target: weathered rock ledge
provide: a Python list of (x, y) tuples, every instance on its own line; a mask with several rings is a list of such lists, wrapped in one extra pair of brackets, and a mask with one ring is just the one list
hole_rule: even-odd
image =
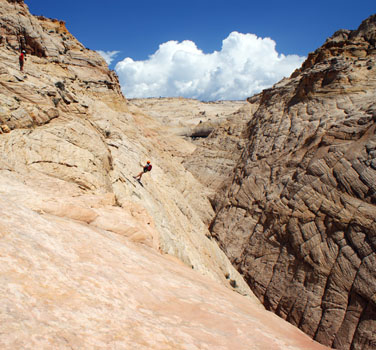
[(246, 279), (253, 290), (266, 307), (298, 327), (319, 342), (338, 349), (372, 349), (376, 346), (376, 187), (376, 14), (362, 23), (357, 31), (340, 30), (320, 48), (308, 56), (306, 62), (291, 77), (280, 82), (249, 102), (259, 104), (248, 125), (248, 140), (238, 165), (222, 191), (212, 200), (217, 215), (211, 225), (211, 231), (233, 263)]

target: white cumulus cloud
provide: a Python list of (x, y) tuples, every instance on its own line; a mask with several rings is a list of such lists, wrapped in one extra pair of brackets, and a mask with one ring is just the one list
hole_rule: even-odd
[(116, 56), (119, 52), (120, 51), (107, 51), (97, 50), (97, 51), (105, 60), (108, 65), (110, 65)]
[(169, 41), (160, 45), (158, 50), (145, 61), (136, 61), (128, 57), (116, 64), (115, 69), (119, 77), (124, 95), (129, 98), (142, 97), (170, 97), (179, 96), (207, 101), (214, 100), (237, 99), (244, 99), (251, 96), (272, 85), (283, 78), (290, 75), (295, 69), (299, 67), (305, 58), (295, 55), (287, 55), (279, 54), (276, 50), (276, 44), (271, 38), (260, 38), (253, 34), (245, 34), (233, 32), (223, 41), (221, 50), (206, 54), (191, 41)]

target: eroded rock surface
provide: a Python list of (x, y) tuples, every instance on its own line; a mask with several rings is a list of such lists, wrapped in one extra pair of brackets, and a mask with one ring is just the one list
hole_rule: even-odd
[(261, 94), (260, 105), (248, 124), (248, 142), (239, 164), (224, 190), (213, 202), (217, 215), (211, 226), (212, 235), (218, 240), (228, 256), (266, 307), (301, 329), (319, 342), (340, 349), (374, 349), (376, 345), (376, 135), (376, 15), (372, 15), (355, 31), (343, 30), (336, 32), (324, 45), (309, 56), (300, 70)]
[(186, 153), (182, 159), (184, 167), (205, 185), (205, 192), (211, 199), (233, 171), (245, 146), (247, 135), (246, 127), (252, 114), (258, 107), (259, 97), (255, 96), (250, 103), (246, 101), (228, 101), (202, 102), (194, 99), (172, 98), (165, 98), (133, 99), (129, 102), (167, 126), (170, 134), (180, 136), (194, 144), (190, 153)]
[[(91, 195), (113, 194), (113, 216), (121, 207), (124, 212), (129, 212), (132, 203), (143, 208), (152, 217), (159, 237), (147, 238), (147, 242), (158, 242), (157, 250), (177, 256), (189, 266), (231, 286), (225, 276), (231, 274), (231, 280), (236, 280), (237, 290), (243, 294), (249, 294), (250, 290), (214, 241), (210, 241), (207, 227), (213, 214), (212, 207), (203, 193), (202, 186), (181, 164), (182, 155), (192, 152), (194, 145), (176, 136), (165, 137), (167, 130), (165, 126), (128, 103), (121, 93), (116, 75), (110, 71), (100, 55), (83, 47), (66, 29), (63, 22), (30, 15), (24, 2), (0, 1), (2, 42), (0, 46), (0, 86), (0, 123), (3, 129), (0, 140), (0, 152), (2, 156), (3, 168), (16, 174), (41, 174), (77, 185), (79, 189)], [(47, 204), (39, 201), (40, 210), (53, 210), (54, 214), (75, 216), (64, 198), (52, 205), (53, 192), (49, 197)], [(149, 159), (154, 163), (153, 172), (144, 176), (142, 185), (134, 181), (133, 177), (141, 170), (141, 163)], [(28, 56), (22, 73), (18, 66), (18, 55), (21, 48), (26, 50)], [(77, 193), (76, 199), (71, 204), (76, 208), (82, 193)], [(219, 262), (213, 264), (213, 259)]]
[[(195, 145), (174, 134), (170, 126), (161, 123), (127, 102), (121, 93), (117, 78), (98, 54), (83, 47), (67, 30), (63, 22), (30, 15), (23, 1), (0, 0), (0, 301), (0, 348), (9, 350), (42, 349), (233, 349), (266, 349), (325, 349), (297, 329), (264, 310), (240, 275), (210, 236), (208, 226), (214, 212), (204, 192), (204, 188), (180, 162), (195, 150)], [(148, 158), (153, 162), (153, 171), (142, 178), (142, 185), (133, 179)], [(23, 72), (19, 71), (18, 56), (22, 48), (28, 53)]]
[[(116, 215), (106, 216), (112, 209), (110, 196), (87, 196), (75, 201), (76, 208), (72, 208), (73, 203), (65, 203), (65, 211), (76, 217), (56, 212), (53, 201), (47, 202), (49, 190), (56, 194), (55, 186), (60, 186), (67, 200), (71, 194), (80, 194), (75, 185), (49, 178), (19, 177), (8, 171), (0, 171), (0, 348), (6, 350), (43, 349), (134, 349), (151, 350), (248, 349), (262, 350), (267, 348), (279, 350), (290, 349), (323, 350), (327, 348), (313, 341), (297, 329), (266, 310), (255, 300), (240, 295), (218, 283), (197, 273), (171, 256), (163, 255), (113, 228), (117, 224), (111, 220), (123, 221), (128, 228), (133, 224), (136, 231), (145, 233), (145, 228), (140, 226), (137, 218), (140, 214), (144, 220), (150, 220), (145, 212), (135, 210), (133, 218), (121, 216), (121, 207)], [(38, 209), (38, 201), (45, 201), (44, 210)], [(43, 187), (42, 191), (34, 189), (37, 184)], [(85, 205), (91, 203), (92, 207), (84, 211)]]

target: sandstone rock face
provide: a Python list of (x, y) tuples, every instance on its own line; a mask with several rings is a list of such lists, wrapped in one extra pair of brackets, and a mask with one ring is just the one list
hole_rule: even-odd
[(204, 134), (200, 137), (207, 137), (211, 131), (231, 115), (238, 112), (238, 110), (249, 104), (245, 101), (220, 101), (204, 102), (193, 99), (179, 98), (147, 98), (145, 99), (130, 99), (129, 102), (157, 120), (161, 123), (170, 127), (171, 131), (180, 136), (195, 139), (200, 138), (197, 131), (202, 126), (206, 125), (205, 129), (207, 129), (209, 133)]
[(200, 138), (195, 142), (196, 148), (183, 162), (185, 168), (204, 184), (207, 190), (207, 194), (210, 201), (213, 201), (213, 199), (223, 185), (231, 177), (243, 151), (247, 140), (247, 125), (253, 112), (257, 109), (259, 101), (258, 96), (255, 96), (252, 101), (219, 121), (217, 127), (214, 128), (206, 138)]
[[(122, 208), (113, 208), (111, 196), (97, 196), (80, 193), (75, 184), (45, 176), (22, 176), (3, 169), (0, 173), (0, 302), (0, 348), (6, 350), (43, 349), (116, 349), (169, 350), (184, 349), (188, 350), (209, 349), (292, 349), (323, 350), (327, 348), (313, 341), (294, 327), (266, 310), (255, 300), (240, 295), (204, 276), (166, 255), (162, 255), (144, 244), (140, 244), (116, 229), (113, 220), (123, 221), (128, 228), (136, 222), (134, 229), (145, 234), (145, 228), (139, 227), (138, 216), (148, 219), (145, 212), (135, 210), (133, 218), (121, 216)], [(65, 197), (65, 208), (57, 210), (58, 206), (49, 196), (58, 193), (56, 186), (60, 188)], [(107, 215), (114, 210), (118, 210), (111, 216)]]
[[(232, 288), (229, 281), (236, 281), (236, 290), (245, 295), (251, 295), (249, 288), (216, 243), (209, 239), (208, 225), (214, 212), (204, 193), (203, 187), (181, 164), (182, 157), (192, 152), (194, 145), (172, 134), (168, 138), (169, 128), (127, 102), (122, 95), (116, 75), (110, 71), (101, 56), (85, 48), (68, 32), (61, 21), (31, 16), (25, 4), (5, 1), (0, 1), (1, 26), (3, 41), (0, 47), (0, 86), (0, 122), (3, 131), (0, 141), (0, 150), (4, 168), (17, 174), (32, 174), (37, 177), (41, 174), (71, 183), (91, 195), (113, 195), (115, 205), (132, 217), (133, 204), (144, 209), (153, 220), (159, 236), (145, 239), (147, 243), (154, 242), (162, 252), (176, 256), (189, 266)], [(53, 210), (54, 214), (74, 216), (68, 212), (81, 205), (78, 197), (67, 206), (63, 200), (49, 207), (54, 195), (49, 195), (48, 204), (41, 201), (32, 205), (35, 210), (37, 205), (41, 211)], [(132, 179), (141, 169), (140, 164), (149, 158), (154, 165), (153, 172), (143, 177), (143, 187)], [(23, 48), (28, 52), (23, 73), (18, 70), (18, 48)], [(69, 44), (69, 48), (64, 51), (61, 46)], [(84, 218), (92, 224), (97, 221)], [(43, 48), (42, 54), (35, 47)], [(7, 134), (6, 128), (12, 131)], [(140, 220), (141, 227), (145, 224)]]
[(240, 162), (224, 189), (213, 201), (217, 215), (211, 225), (212, 235), (218, 240), (228, 256), (266, 307), (290, 322), (321, 343), (339, 349), (374, 349), (376, 345), (376, 94), (376, 14), (362, 23), (357, 31), (338, 30), (321, 48), (310, 54), (300, 70), (261, 94), (259, 105), (248, 126), (248, 141)]
[[(208, 226), (214, 213), (203, 187), (181, 163), (197, 146), (175, 134), (171, 125), (165, 125), (125, 100), (121, 93), (117, 78), (99, 55), (85, 48), (72, 37), (61, 21), (32, 17), (23, 1), (0, 0), (0, 271), (0, 348), (9, 350), (38, 349), (233, 349), (263, 349), (267, 347), (278, 349), (325, 349), (297, 329), (265, 310), (224, 254), (210, 237)], [(142, 178), (142, 185), (131, 178), (141, 170), (140, 165), (148, 159), (152, 160), (153, 171)], [(20, 48), (26, 50), (27, 56), (23, 72), (19, 71), (18, 56)]]
[(151, 99), (133, 99), (129, 102), (167, 126), (170, 134), (181, 136), (192, 143), (194, 147), (182, 159), (183, 166), (205, 185), (205, 192), (211, 199), (232, 172), (244, 148), (246, 139), (246, 126), (250, 118), (250, 114), (257, 109), (258, 100), (256, 96), (251, 104), (245, 101), (230, 101), (202, 102), (191, 99), (173, 98)]

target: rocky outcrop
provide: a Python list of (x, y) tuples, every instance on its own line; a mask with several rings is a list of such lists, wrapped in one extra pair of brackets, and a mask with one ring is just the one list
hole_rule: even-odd
[[(224, 254), (211, 238), (207, 227), (214, 213), (201, 185), (181, 164), (182, 160), (195, 149), (195, 145), (174, 134), (170, 125), (165, 125), (128, 102), (121, 93), (117, 78), (98, 54), (83, 47), (66, 29), (63, 22), (30, 15), (23, 1), (0, 0), (0, 270), (0, 344), (1, 349), (82, 349), (105, 348), (172, 349), (233, 348), (248, 349), (250, 343), (256, 350), (272, 344), (276, 349), (321, 349), (325, 348), (265, 310)], [(146, 159), (152, 160), (153, 171), (142, 178), (141, 184), (131, 177), (138, 173)], [(23, 73), (18, 68), (18, 57), (20, 49), (25, 49), (27, 58)]]
[[(212, 232), (267, 306), (325, 343), (361, 344), (374, 340), (367, 332), (373, 321), (372, 267), (374, 196), (371, 187), (373, 176), (373, 150), (372, 129), (374, 105), (367, 87), (372, 85), (373, 74), (367, 49), (367, 59), (356, 55), (336, 62), (311, 56), (312, 63), (293, 77), (236, 108), (225, 103), (199, 110), (188, 121), (180, 116), (172, 120), (151, 112), (145, 101), (127, 101), (122, 95), (116, 74), (110, 71), (101, 57), (78, 42), (68, 31), (63, 21), (31, 16), (24, 1), (0, 0), (0, 254), (1, 264), (0, 343), (2, 349), (46, 348), (51, 349), (133, 348), (146, 349), (266, 349), (326, 349), (263, 308), (207, 229), (217, 209), (216, 219), (211, 226)], [(352, 39), (352, 32), (342, 31), (333, 41), (359, 42), (357, 50), (373, 40), (367, 25)], [(147, 158), (151, 160), (154, 169), (138, 183), (133, 178)], [(215, 196), (226, 181), (233, 178), (235, 165), (235, 177), (227, 197)], [(346, 295), (343, 290), (350, 291), (349, 305), (344, 312), (336, 298)], [(18, 68), (18, 55), (21, 48), (28, 54), (23, 73)], [(294, 287), (303, 302), (291, 301)], [(344, 320), (340, 325), (332, 316), (337, 310)], [(277, 283), (283, 292), (278, 305)], [(256, 260), (257, 272), (247, 270)], [(310, 332), (319, 318), (321, 323), (315, 332)], [(334, 116), (327, 111), (335, 107), (339, 110)], [(291, 137), (287, 132), (291, 117)], [(189, 105), (197, 102), (181, 100)], [(326, 329), (330, 337), (322, 337)]]
[(170, 134), (181, 136), (193, 144), (191, 151), (182, 158), (182, 165), (204, 185), (205, 192), (210, 200), (232, 172), (244, 148), (247, 134), (246, 127), (252, 113), (257, 109), (259, 99), (256, 95), (250, 104), (246, 101), (229, 101), (201, 102), (197, 100), (177, 98), (145, 99), (133, 99), (129, 102), (167, 126)]
[[(247, 125), (253, 112), (257, 109), (259, 102), (259, 96), (255, 96), (250, 103), (244, 105), (236, 111), (228, 115), (217, 123), (210, 132), (208, 136), (204, 138), (200, 138), (195, 142), (196, 148), (183, 162), (185, 168), (204, 184), (206, 189), (209, 200), (212, 201), (215, 196), (224, 183), (232, 176), (234, 169), (237, 165), (246, 144), (247, 138)], [(206, 131), (206, 123), (197, 126), (199, 132), (201, 128)]]
[(319, 342), (337, 349), (373, 349), (376, 345), (376, 218), (376, 46), (376, 15), (372, 15), (355, 31), (342, 30), (335, 33), (324, 45), (309, 56), (301, 69), (261, 94), (258, 108), (247, 126), (248, 141), (234, 174), (213, 201), (216, 216), (211, 225), (211, 232), (231, 260), (266, 307), (298, 327)]
[[(89, 194), (77, 188), (75, 184), (41, 175), (37, 177), (0, 170), (0, 283), (0, 314), (2, 321), (0, 325), (0, 348), (6, 350), (41, 349), (141, 349), (146, 350), (207, 349), (235, 349), (246, 350), (250, 348), (261, 350), (271, 347), (279, 350), (290, 349), (325, 350), (324, 346), (314, 342), (296, 328), (263, 309), (256, 301), (242, 296), (194, 271), (171, 256), (161, 254), (120, 231), (121, 227), (134, 225), (133, 230), (145, 234), (156, 230), (152, 224), (145, 232), (145, 226), (152, 220), (142, 208), (129, 203), (128, 207), (133, 207), (133, 216), (124, 216), (124, 209), (118, 207), (114, 208), (111, 196)], [(139, 226), (141, 221), (145, 222), (144, 227)]]
[[(76, 39), (67, 32), (61, 21), (31, 16), (25, 4), (0, 1), (3, 43), (0, 47), (0, 84), (2, 88), (0, 94), (0, 124), (3, 130), (0, 141), (0, 150), (5, 170), (20, 174), (42, 174), (77, 185), (77, 197), (66, 205), (65, 199), (51, 205), (53, 195), (49, 195), (48, 200), (32, 204), (33, 209), (56, 215), (70, 215), (73, 219), (76, 214), (66, 214), (81, 206), (89, 210), (91, 205), (79, 199), (82, 190), (96, 196), (106, 194), (114, 196), (113, 216), (122, 208), (124, 216), (133, 217), (130, 202), (143, 207), (153, 219), (159, 237), (147, 238), (147, 242), (158, 242), (157, 250), (177, 256), (189, 266), (231, 287), (230, 281), (236, 281), (236, 290), (243, 294), (249, 294), (250, 290), (215, 243), (210, 240), (207, 227), (213, 212), (201, 186), (180, 163), (181, 156), (192, 151), (193, 145), (175, 136), (164, 138), (166, 128), (158, 122), (135, 107), (128, 104), (122, 94), (115, 73), (110, 71), (100, 55), (83, 47)], [(140, 172), (140, 163), (150, 159), (154, 165), (153, 172), (143, 178), (143, 187), (134, 181), (132, 176)], [(18, 53), (21, 47), (28, 51), (23, 73), (18, 67)], [(43, 54), (39, 54), (27, 40), (31, 37), (43, 50)], [(99, 220), (89, 219), (89, 224), (93, 224)], [(21, 46), (24, 38), (27, 46)], [(218, 258), (218, 265), (212, 261)], [(63, 50), (68, 44), (69, 50)]]

